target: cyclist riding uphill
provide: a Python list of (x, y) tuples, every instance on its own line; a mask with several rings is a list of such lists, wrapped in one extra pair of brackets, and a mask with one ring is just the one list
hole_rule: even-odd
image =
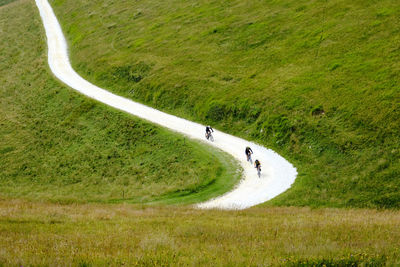
[(252, 150), (248, 145), (245, 150), (245, 153), (247, 157), (247, 161), (250, 161), (252, 164), (251, 158), (251, 154), (253, 154), (253, 151)]
[(261, 164), (257, 158), (254, 163), (255, 168), (257, 169), (257, 173), (260, 178), (261, 172)]
[(205, 134), (207, 141), (210, 137), (212, 132), (214, 132), (213, 128), (210, 126), (206, 126), (206, 134)]

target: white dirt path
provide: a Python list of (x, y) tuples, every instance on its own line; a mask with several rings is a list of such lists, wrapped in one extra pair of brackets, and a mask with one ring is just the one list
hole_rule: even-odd
[[(243, 169), (243, 175), (241, 180), (234, 190), (214, 199), (195, 205), (199, 208), (244, 209), (262, 203), (278, 195), (288, 189), (294, 181), (297, 175), (296, 168), (286, 160), (275, 152), (259, 145), (216, 130), (213, 134), (216, 142), (208, 143), (230, 154), (239, 161)], [(48, 42), (48, 60), (50, 68), (56, 77), (69, 86), (85, 95), (115, 108), (183, 134), (191, 138), (204, 141), (205, 126), (159, 111), (111, 93), (90, 83), (82, 78), (73, 70), (69, 61), (67, 45), (59, 23), (50, 5), (47, 0), (35, 0), (42, 18)], [(251, 164), (246, 161), (244, 150), (246, 146), (250, 146), (254, 152), (253, 159), (259, 159), (262, 165), (262, 178), (257, 177), (256, 171)]]

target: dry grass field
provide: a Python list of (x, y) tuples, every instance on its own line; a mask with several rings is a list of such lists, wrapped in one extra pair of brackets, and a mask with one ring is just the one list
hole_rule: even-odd
[(38, 266), (49, 265), (78, 265), (82, 266), (99, 265), (109, 265), (166, 266), (170, 265), (247, 266), (320, 264), (333, 265), (355, 264), (392, 265), (400, 264), (400, 212), (394, 211), (293, 208), (254, 208), (244, 211), (210, 211), (196, 210), (189, 207), (151, 207), (122, 204), (73, 204), (65, 205), (15, 200), (0, 200), (0, 261), (6, 265)]

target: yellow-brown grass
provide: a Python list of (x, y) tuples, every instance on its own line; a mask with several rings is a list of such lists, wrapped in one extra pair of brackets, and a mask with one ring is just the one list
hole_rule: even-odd
[(150, 207), (122, 204), (117, 205), (83, 204), (62, 205), (51, 203), (28, 202), (17, 200), (1, 200), (0, 205), (0, 262), (9, 265), (21, 264), (25, 266), (42, 264), (49, 265), (118, 265), (123, 264), (140, 265), (270, 265), (329, 262), (338, 264), (352, 262), (359, 263), (366, 262), (382, 264), (399, 264), (400, 211), (321, 209), (297, 208), (254, 208), (244, 211), (214, 211), (197, 210), (186, 207)]

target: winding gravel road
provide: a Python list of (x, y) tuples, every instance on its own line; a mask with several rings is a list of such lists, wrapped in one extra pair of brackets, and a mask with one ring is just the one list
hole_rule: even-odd
[[(196, 204), (197, 208), (244, 209), (264, 202), (278, 195), (288, 189), (294, 181), (297, 175), (296, 168), (276, 152), (256, 144), (216, 130), (213, 134), (216, 142), (208, 143), (230, 154), (239, 161), (243, 169), (243, 177), (235, 189), (221, 196), (202, 203)], [(46, 33), (48, 46), (48, 61), (50, 68), (56, 77), (72, 88), (89, 97), (99, 101), (115, 108), (183, 134), (193, 139), (204, 140), (204, 126), (160, 111), (111, 93), (88, 82), (78, 75), (72, 68), (69, 61), (67, 45), (59, 23), (50, 5), (47, 0), (35, 0), (40, 13)], [(250, 146), (254, 152), (253, 159), (259, 159), (262, 165), (262, 174), (260, 178), (256, 175), (256, 171), (251, 164), (247, 162), (244, 151), (246, 146)]]

